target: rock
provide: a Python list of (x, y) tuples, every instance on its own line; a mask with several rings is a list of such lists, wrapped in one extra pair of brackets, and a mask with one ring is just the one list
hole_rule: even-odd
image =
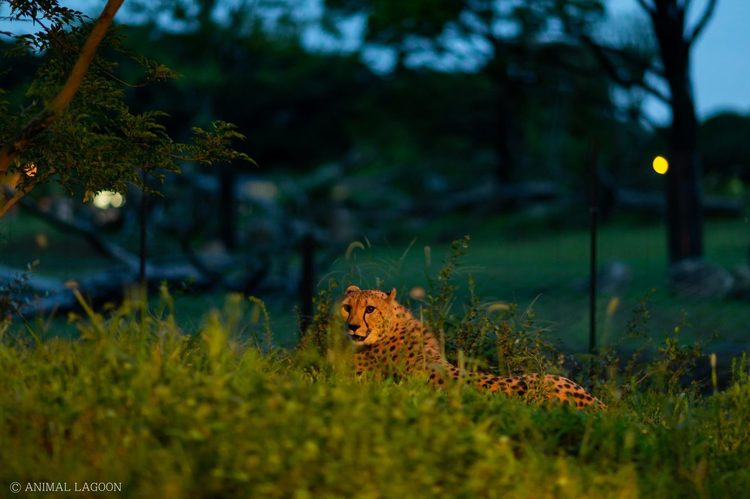
[(730, 295), (735, 298), (746, 299), (750, 299), (750, 264), (742, 264), (735, 267), (732, 271), (732, 276), (734, 280)]
[(632, 279), (632, 271), (629, 265), (621, 261), (612, 261), (604, 263), (600, 266), (598, 276), (598, 285), (600, 293), (607, 295), (613, 295), (620, 294), (626, 287)]
[(670, 290), (673, 294), (685, 297), (708, 298), (719, 298), (727, 296), (732, 289), (735, 280), (731, 274), (723, 268), (699, 258), (690, 258), (672, 264), (668, 272)]
[[(624, 262), (620, 261), (611, 261), (600, 264), (597, 276), (597, 294), (614, 296), (623, 292), (632, 279), (632, 271), (631, 266)], [(572, 284), (573, 289), (586, 294), (589, 290), (589, 277), (576, 279)]]

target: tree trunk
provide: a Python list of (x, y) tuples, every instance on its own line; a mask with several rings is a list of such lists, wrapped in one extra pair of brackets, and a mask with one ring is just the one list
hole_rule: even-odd
[(673, 120), (670, 132), (670, 150), (671, 162), (666, 184), (668, 240), (669, 259), (671, 263), (691, 257), (701, 257), (703, 253), (702, 218), (702, 196), (700, 184), (700, 170), (697, 149), (697, 122), (693, 102), (688, 92), (673, 92), (672, 112)]
[(508, 72), (507, 50), (502, 39), (491, 38), (490, 42), (493, 47), (494, 56), (488, 67), (489, 75), (494, 88), (495, 133), (493, 139), (493, 146), (496, 161), (495, 174), (496, 179), (500, 185), (506, 185), (512, 181), (515, 167), (513, 153), (511, 146), (512, 124), (511, 99), (511, 83)]
[(509, 139), (510, 133), (510, 114), (507, 103), (508, 99), (504, 82), (496, 82), (496, 132), (494, 140), (494, 145), (496, 160), (496, 178), (500, 185), (506, 185), (510, 183), (513, 177), (514, 163)]
[(673, 263), (684, 259), (703, 256), (702, 209), (699, 162), (697, 148), (698, 125), (690, 75), (690, 41), (685, 38), (685, 11), (670, 6), (670, 2), (657, 2), (651, 16), (671, 97), (672, 122), (669, 134), (669, 167), (666, 184), (668, 245), (669, 261)]

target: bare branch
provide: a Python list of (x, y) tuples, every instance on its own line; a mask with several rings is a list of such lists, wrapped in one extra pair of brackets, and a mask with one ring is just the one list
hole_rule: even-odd
[(14, 192), (11, 198), (6, 198), (0, 205), (0, 218), (3, 218), (27, 193), (23, 190), (19, 189)]
[(710, 20), (713, 15), (715, 8), (717, 4), (717, 0), (709, 0), (701, 17), (696, 24), (687, 40), (688, 45), (692, 45), (694, 41), (698, 38)]
[(637, 0), (637, 2), (640, 6), (650, 17), (655, 11), (654, 7), (649, 5), (646, 1), (647, 0)]
[(663, 68), (659, 67), (645, 57), (639, 57), (631, 50), (624, 48), (614, 47), (606, 45), (599, 45), (603, 51), (612, 54), (626, 62), (635, 66), (643, 68), (646, 71), (654, 73), (661, 77), (665, 76)]
[[(669, 105), (671, 101), (669, 96), (665, 95), (662, 91), (642, 79), (627, 78), (618, 70), (617, 66), (611, 59), (608, 54), (606, 49), (597, 43), (587, 35), (582, 35), (582, 40), (592, 51), (594, 55), (610, 78), (616, 83), (626, 88), (639, 87), (657, 99)], [(651, 68), (644, 68), (644, 70), (651, 70)]]
[(641, 113), (638, 117), (641, 121), (647, 125), (653, 131), (658, 131), (664, 128), (664, 126), (659, 124), (645, 113)]
[(67, 234), (71, 234), (82, 237), (95, 249), (101, 254), (111, 258), (125, 265), (132, 274), (136, 274), (138, 267), (138, 256), (117, 245), (110, 243), (103, 239), (93, 226), (80, 220), (67, 220), (54, 213), (48, 212), (40, 209), (32, 202), (25, 200), (19, 205), (28, 213), (45, 221), (54, 227), (63, 231)]
[(46, 107), (43, 111), (29, 122), (13, 141), (4, 145), (0, 151), (0, 176), (6, 173), (13, 159), (15, 159), (34, 137), (45, 131), (65, 110), (77, 92), (100, 44), (111, 24), (114, 17), (124, 0), (108, 0), (82, 48), (78, 58), (63, 87), (54, 99)]

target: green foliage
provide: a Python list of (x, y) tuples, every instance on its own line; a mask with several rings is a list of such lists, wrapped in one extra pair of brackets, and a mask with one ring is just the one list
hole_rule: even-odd
[(6, 330), (0, 339), (0, 434), (4, 440), (0, 458), (0, 481), (120, 481), (127, 497), (496, 497), (631, 497), (742, 496), (750, 483), (750, 440), (749, 436), (750, 368), (747, 357), (737, 362), (732, 387), (714, 397), (697, 399), (678, 394), (650, 392), (614, 405), (601, 414), (580, 413), (563, 407), (546, 408), (456, 385), (437, 391), (420, 380), (394, 382), (359, 379), (321, 359), (321, 368), (310, 372), (308, 359), (320, 357), (309, 349), (266, 354), (237, 335), (236, 308), (250, 303), (232, 298), (223, 312), (214, 311), (192, 335), (178, 329), (168, 294), (162, 294), (162, 305), (150, 312), (143, 301), (134, 298), (104, 317), (90, 310), (86, 319), (76, 319), (82, 338), (76, 341), (47, 340), (31, 346)]
[(560, 352), (559, 347), (553, 344), (549, 337), (550, 329), (539, 324), (532, 304), (520, 312), (516, 304), (509, 304), (507, 310), (500, 319), (489, 322), (491, 338), (495, 338), (498, 368), (500, 372), (505, 375), (518, 374), (531, 371), (549, 373), (561, 373), (565, 356)]
[(443, 266), (434, 279), (428, 276), (428, 285), (427, 306), (424, 311), (425, 321), (437, 335), (441, 343), (445, 344), (445, 330), (454, 301), (456, 287), (452, 280), (460, 259), (466, 252), (471, 237), (466, 235), (460, 239), (454, 240), (451, 244), (449, 253)]
[[(208, 129), (193, 128), (193, 140), (186, 143), (173, 141), (162, 122), (166, 113), (159, 111), (132, 112), (125, 102), (126, 89), (176, 77), (175, 73), (163, 65), (139, 54), (133, 54), (124, 48), (125, 35), (123, 28), (113, 28), (106, 36), (75, 97), (64, 113), (55, 119), (47, 129), (32, 137), (10, 168), (10, 172), (22, 172), (28, 163), (36, 165), (36, 176), (23, 176), (18, 188), (28, 191), (36, 185), (52, 181), (60, 183), (69, 193), (94, 192), (105, 190), (124, 192), (130, 183), (144, 188), (144, 174), (151, 178), (161, 178), (164, 173), (180, 171), (180, 163), (188, 161), (209, 164), (219, 161), (251, 161), (247, 155), (232, 149), (231, 141), (244, 138), (233, 125), (218, 120)], [(11, 13), (14, 18), (39, 21), (42, 27), (37, 33), (13, 36), (14, 45), (3, 45), (3, 51), (15, 55), (11, 60), (37, 59), (38, 68), (21, 101), (0, 103), (0, 107), (12, 111), (0, 113), (0, 144), (8, 144), (29, 131), (24, 128), (47, 110), (48, 106), (63, 86), (91, 29), (90, 23), (79, 13), (58, 6), (56, 2), (15, 2)], [(120, 67), (137, 66), (140, 82), (125, 82)]]
[(334, 322), (333, 315), (336, 311), (334, 310), (332, 294), (338, 289), (338, 285), (334, 280), (330, 280), (328, 289), (322, 287), (313, 300), (314, 313), (309, 325), (301, 332), (300, 344), (302, 348), (311, 348), (316, 350), (320, 354), (324, 354), (329, 346), (329, 331), (331, 326)]
[(526, 372), (556, 373), (561, 371), (564, 357), (545, 335), (549, 331), (538, 324), (532, 304), (520, 313), (516, 304), (496, 303), (485, 303), (477, 293), (474, 278), (468, 275), (468, 297), (459, 317), (454, 312), (459, 287), (455, 280), (456, 272), (469, 248), (470, 236), (452, 241), (447, 258), (435, 278), (428, 277), (428, 290), (425, 306), (421, 312), (427, 324), (436, 332), (443, 342), (447, 356), (451, 359), (478, 365), (485, 371), (490, 366), (496, 366), (499, 373), (505, 375), (514, 375)]
[[(693, 375), (698, 362), (706, 359), (706, 346), (711, 338), (702, 338), (687, 344), (682, 341), (681, 334), (687, 326), (686, 318), (684, 314), (678, 323), (657, 340), (649, 327), (651, 316), (649, 301), (654, 291), (650, 291), (642, 298), (633, 310), (625, 332), (619, 340), (602, 347), (593, 360), (591, 375), (602, 380), (607, 380), (608, 389), (614, 398), (638, 397), (640, 393), (669, 393), (674, 395), (697, 396), (704, 380), (697, 380)], [(634, 343), (637, 347), (631, 350)]]

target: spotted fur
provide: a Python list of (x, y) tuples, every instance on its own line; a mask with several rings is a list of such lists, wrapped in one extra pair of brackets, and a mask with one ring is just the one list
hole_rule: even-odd
[(357, 374), (372, 372), (383, 375), (427, 373), (431, 382), (438, 386), (445, 384), (446, 380), (463, 379), (491, 392), (501, 392), (507, 395), (534, 397), (571, 404), (580, 409), (591, 406), (604, 410), (605, 405), (579, 385), (563, 376), (531, 374), (507, 377), (488, 374), (465, 372), (449, 363), (443, 356), (436, 338), (411, 312), (396, 301), (396, 290), (386, 293), (376, 290), (362, 290), (356, 286), (349, 286), (344, 295), (341, 312), (346, 322), (348, 334), (355, 347), (355, 365)]

